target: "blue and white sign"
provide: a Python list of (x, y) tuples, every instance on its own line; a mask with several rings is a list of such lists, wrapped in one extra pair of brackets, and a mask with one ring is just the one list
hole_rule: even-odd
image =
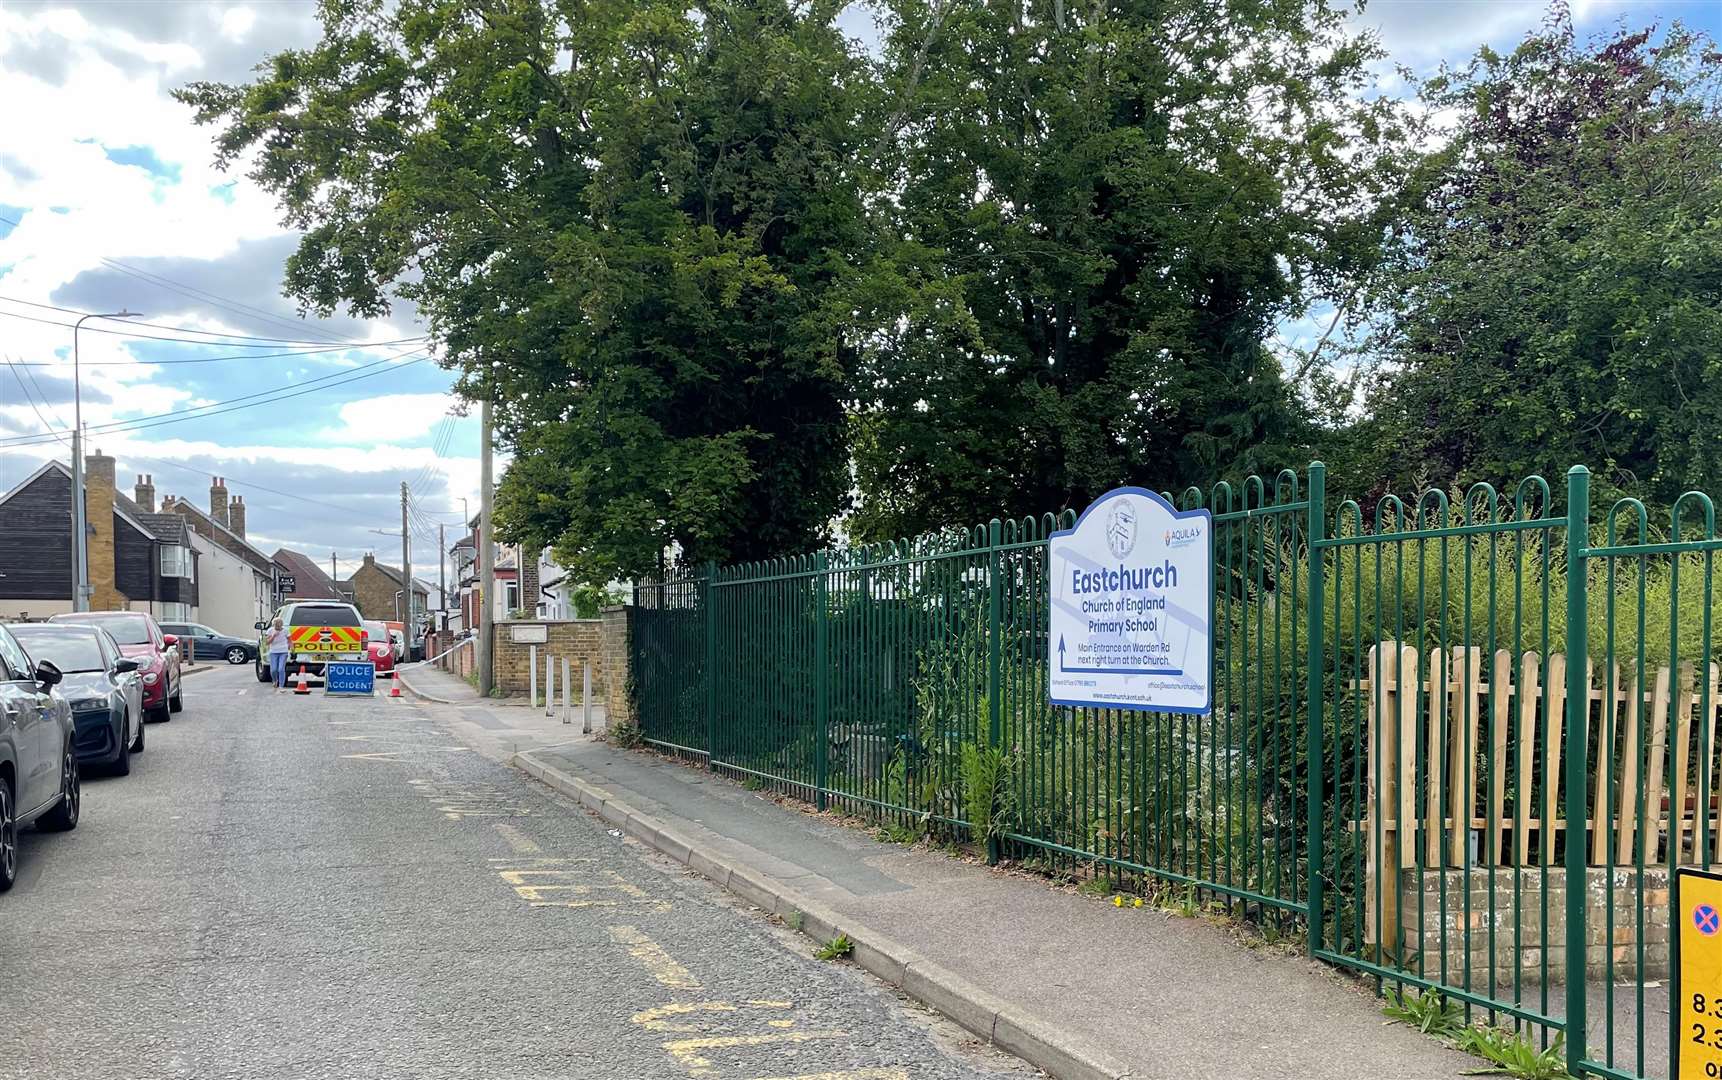
[(1049, 688), (1053, 704), (1208, 714), (1212, 703), (1210, 606), (1213, 586), (1211, 516), (1207, 510), (1177, 511), (1155, 492), (1127, 486), (1106, 493), (1087, 508), (1071, 530), (1053, 533), (1049, 550), (1050, 581)]
[(325, 690), (327, 694), (371, 695), (374, 691), (374, 665), (368, 662), (329, 662), (325, 670)]

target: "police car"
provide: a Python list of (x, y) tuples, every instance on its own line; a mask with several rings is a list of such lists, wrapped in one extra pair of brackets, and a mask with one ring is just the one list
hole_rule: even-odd
[[(302, 669), (312, 682), (322, 682), (326, 663), (333, 661), (362, 662), (368, 660), (367, 635), (360, 613), (353, 604), (335, 601), (306, 601), (283, 605), (274, 615), (282, 621), (291, 641), (286, 672), (289, 685), (294, 685)], [(266, 632), (272, 624), (272, 620), (257, 623), (259, 646), (256, 673), (259, 682), (270, 682), (267, 654)]]

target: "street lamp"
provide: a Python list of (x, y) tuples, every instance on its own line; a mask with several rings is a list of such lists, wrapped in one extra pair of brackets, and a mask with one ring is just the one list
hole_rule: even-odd
[(140, 317), (140, 313), (127, 311), (123, 307), (119, 312), (85, 314), (74, 322), (74, 426), (72, 446), (73, 466), (73, 499), (75, 546), (75, 575), (73, 605), (75, 611), (88, 611), (91, 593), (88, 578), (84, 459), (81, 437), (81, 374), (78, 333), (84, 321), (94, 318), (108, 318), (115, 319)]

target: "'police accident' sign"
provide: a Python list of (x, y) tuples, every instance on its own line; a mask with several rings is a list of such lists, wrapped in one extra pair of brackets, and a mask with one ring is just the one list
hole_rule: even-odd
[(1053, 704), (1205, 714), (1212, 708), (1210, 603), (1212, 588), (1211, 516), (1207, 510), (1176, 511), (1154, 492), (1128, 486), (1106, 493), (1085, 510), (1072, 529), (1051, 534), (1049, 555), (1050, 581), (1049, 688)]

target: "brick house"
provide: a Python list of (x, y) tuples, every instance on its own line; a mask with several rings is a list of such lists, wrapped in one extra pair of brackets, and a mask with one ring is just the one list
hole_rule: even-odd
[(279, 588), (278, 594), (280, 604), (309, 600), (337, 600), (346, 599), (330, 576), (310, 557), (291, 549), (280, 548), (272, 556)]
[(343, 592), (349, 594), (365, 618), (388, 621), (400, 621), (415, 625), (424, 618), (429, 608), (429, 587), (415, 579), (412, 583), (412, 600), (411, 617), (402, 614), (401, 594), (403, 589), (401, 571), (397, 568), (377, 562), (373, 554), (367, 552), (359, 569), (348, 579), (340, 584)]

